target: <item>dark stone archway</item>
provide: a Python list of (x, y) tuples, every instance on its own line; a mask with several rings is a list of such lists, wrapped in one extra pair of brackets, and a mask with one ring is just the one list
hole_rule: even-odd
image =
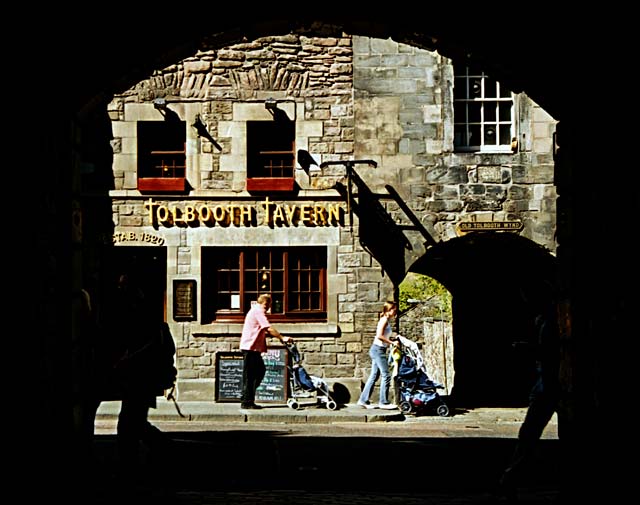
[[(37, 294), (30, 320), (39, 322), (33, 333), (40, 374), (41, 418), (61, 420), (59, 426), (50, 421), (44, 434), (54, 441), (69, 419), (65, 403), (59, 400), (60, 384), (66, 380), (59, 364), (67, 361), (68, 335), (67, 285), (75, 296), (79, 287), (76, 245), (69, 246), (68, 196), (78, 169), (74, 159), (76, 150), (82, 147), (82, 134), (92, 130), (95, 114), (115, 92), (126, 88), (151, 72), (191, 53), (200, 37), (214, 34), (221, 44), (276, 32), (285, 33), (296, 27), (323, 34), (338, 30), (401, 41), (455, 58), (468, 56), (515, 91), (522, 90), (560, 121), (556, 170), (558, 194), (558, 278), (565, 298), (567, 351), (562, 360), (566, 375), (562, 428), (567, 446), (567, 488), (577, 491), (585, 481), (592, 484), (585, 495), (594, 500), (599, 490), (609, 498), (616, 490), (607, 485), (618, 468), (610, 452), (614, 445), (596, 437), (610, 416), (609, 408), (612, 377), (621, 378), (616, 346), (601, 343), (629, 332), (630, 290), (621, 288), (635, 267), (628, 242), (628, 215), (634, 215), (635, 187), (620, 179), (628, 163), (616, 158), (623, 147), (619, 116), (628, 112), (622, 102), (611, 103), (622, 87), (617, 72), (625, 67), (631, 45), (622, 35), (634, 32), (623, 25), (634, 18), (623, 10), (612, 15), (602, 9), (561, 14), (541, 7), (535, 10), (526, 4), (509, 6), (507, 20), (490, 12), (463, 12), (458, 3), (449, 7), (428, 5), (429, 15), (385, 11), (365, 17), (333, 14), (301, 15), (296, 11), (296, 21), (283, 19), (269, 11), (248, 13), (245, 5), (225, 7), (224, 15), (216, 5), (184, 6), (193, 10), (168, 13), (163, 9), (147, 9), (139, 16), (111, 5), (108, 12), (95, 11), (89, 19), (78, 14), (60, 23), (43, 11), (24, 28), (27, 35), (8, 51), (22, 54), (27, 72), (15, 72), (21, 84), (17, 91), (28, 105), (22, 116), (46, 125), (26, 148), (35, 217), (52, 216), (36, 228), (32, 292)], [(43, 469), (50, 475), (58, 460), (43, 457)], [(55, 443), (49, 454), (61, 453)]]
[(481, 232), (469, 234), (440, 243), (427, 250), (426, 254), (411, 266), (411, 271), (429, 276), (441, 282), (452, 294), (455, 383), (452, 393), (453, 402), (466, 406), (527, 406), (529, 392), (535, 379), (535, 355), (532, 351), (535, 343), (530, 309), (523, 293), (530, 292), (543, 281), (553, 285), (556, 278), (556, 259), (546, 249), (527, 239), (508, 232)]

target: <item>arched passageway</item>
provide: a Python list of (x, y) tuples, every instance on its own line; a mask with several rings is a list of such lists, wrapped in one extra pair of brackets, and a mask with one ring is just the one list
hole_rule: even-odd
[(438, 244), (428, 250), (426, 254), (411, 267), (411, 271), (431, 276), (447, 287), (452, 294), (455, 383), (452, 393), (452, 400), (465, 406), (526, 406), (530, 389), (534, 381), (535, 355), (532, 351), (535, 340), (531, 310), (524, 294), (530, 291), (542, 281), (555, 282), (556, 260), (548, 251), (531, 241), (514, 233), (473, 233)]

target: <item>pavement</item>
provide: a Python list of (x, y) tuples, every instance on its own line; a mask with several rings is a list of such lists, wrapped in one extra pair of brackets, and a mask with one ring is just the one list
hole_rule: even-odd
[[(260, 410), (243, 411), (237, 403), (179, 402), (181, 416), (173, 403), (159, 397), (157, 408), (150, 410), (149, 420), (172, 440), (171, 468), (163, 466), (161, 457), (143, 449), (136, 481), (127, 483), (118, 471), (116, 440), (116, 425), (120, 402), (103, 402), (96, 415), (93, 465), (86, 465), (83, 486), (76, 487), (78, 503), (100, 505), (119, 503), (189, 505), (223, 504), (228, 505), (313, 504), (376, 505), (394, 504), (411, 505), (457, 505), (509, 503), (495, 493), (498, 479), (514, 448), (518, 430), (526, 412), (526, 408), (452, 408), (449, 416), (427, 415), (404, 415), (398, 410), (364, 409), (351, 403), (332, 411), (314, 403), (296, 411), (284, 405), (266, 405)], [(557, 421), (554, 416), (540, 440), (535, 461), (519, 489), (518, 503), (535, 504), (557, 503), (560, 484)]]
[[(290, 433), (320, 433), (329, 431), (334, 436), (355, 429), (360, 433), (370, 432), (380, 436), (395, 436), (408, 432), (416, 436), (445, 437), (476, 437), (515, 438), (526, 413), (526, 408), (451, 408), (449, 417), (441, 417), (431, 413), (403, 414), (398, 410), (366, 409), (354, 404), (343, 405), (335, 410), (329, 410), (320, 404), (309, 403), (301, 409), (295, 410), (283, 404), (262, 404), (262, 410), (244, 410), (236, 403), (194, 402), (178, 402), (178, 406), (164, 398), (158, 398), (157, 408), (149, 410), (149, 421), (166, 431), (214, 431), (222, 429), (247, 430), (258, 430), (275, 426), (286, 426)], [(101, 403), (96, 416), (96, 434), (114, 434), (120, 406), (119, 401)], [(554, 415), (542, 436), (547, 439), (557, 439), (557, 419)]]

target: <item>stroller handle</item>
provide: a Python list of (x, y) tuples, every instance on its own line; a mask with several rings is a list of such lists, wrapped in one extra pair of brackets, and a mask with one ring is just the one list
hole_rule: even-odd
[(289, 350), (297, 349), (296, 345), (293, 341), (289, 341), (284, 343), (285, 347)]

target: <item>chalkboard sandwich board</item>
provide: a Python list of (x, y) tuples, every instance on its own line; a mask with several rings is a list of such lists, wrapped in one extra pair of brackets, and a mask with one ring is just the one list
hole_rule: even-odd
[(218, 352), (216, 355), (216, 367), (215, 398), (216, 402), (239, 402), (241, 397), (243, 364), (242, 353), (238, 351), (230, 352)]
[[(269, 347), (263, 358), (266, 368), (266, 374), (260, 386), (256, 392), (256, 401), (260, 403), (286, 403), (288, 396), (288, 369), (287, 365), (288, 353), (286, 347)], [(241, 351), (216, 352), (216, 373), (215, 402), (239, 402), (241, 398), (242, 386), (243, 361)]]

